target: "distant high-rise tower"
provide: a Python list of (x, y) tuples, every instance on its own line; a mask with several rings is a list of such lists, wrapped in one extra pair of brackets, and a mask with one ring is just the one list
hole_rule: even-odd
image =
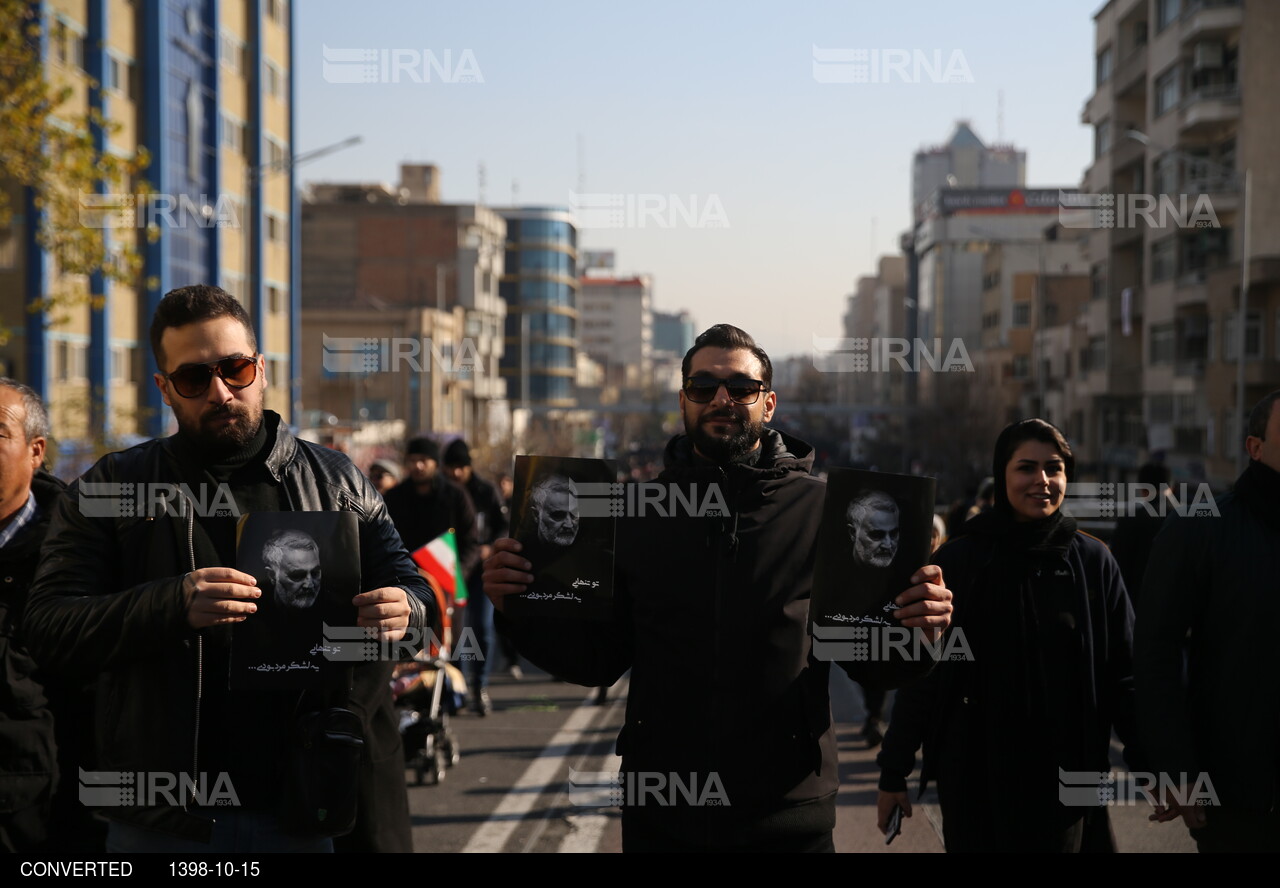
[(915, 154), (912, 177), (912, 223), (919, 223), (923, 216), (923, 205), (938, 188), (948, 185), (961, 188), (994, 187), (1021, 187), (1025, 185), (1026, 154), (1010, 145), (986, 146), (971, 129), (967, 121), (959, 121), (950, 140), (944, 145), (919, 151)]

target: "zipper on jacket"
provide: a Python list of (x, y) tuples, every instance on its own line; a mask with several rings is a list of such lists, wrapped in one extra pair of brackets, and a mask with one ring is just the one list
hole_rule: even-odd
[[(199, 785), (198, 757), (203, 681), (203, 630), (197, 630), (197, 680), (195, 706), (193, 751), (192, 786), (190, 802), (195, 803), (195, 787)], [(187, 534), (188, 552), (192, 573), (197, 569), (194, 552), (194, 505), (183, 497), (187, 507)], [(188, 798), (184, 795), (183, 810), (187, 810)]]

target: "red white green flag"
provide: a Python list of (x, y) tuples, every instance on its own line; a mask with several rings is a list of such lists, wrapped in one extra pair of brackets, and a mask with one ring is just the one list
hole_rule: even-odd
[(450, 530), (420, 548), (411, 554), (412, 560), (423, 570), (440, 583), (446, 593), (453, 595), (456, 603), (463, 604), (467, 598), (466, 580), (462, 576), (458, 559), (455, 533)]

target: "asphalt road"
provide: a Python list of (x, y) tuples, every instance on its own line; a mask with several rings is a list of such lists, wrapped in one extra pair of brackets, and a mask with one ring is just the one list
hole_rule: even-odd
[[(490, 691), (496, 710), (485, 718), (466, 711), (450, 720), (461, 748), (461, 758), (439, 785), (415, 786), (412, 770), (407, 775), (416, 852), (620, 852), (621, 839), (618, 807), (601, 807), (608, 795), (583, 790), (601, 775), (618, 771), (621, 762), (612, 754), (614, 741), (623, 721), (627, 683), (625, 676), (611, 691), (606, 705), (594, 705), (595, 691), (553, 680), (526, 665), (526, 679), (516, 682), (503, 672), (493, 677)], [(831, 693), (838, 730), (841, 782), (835, 843), (838, 852), (942, 853), (941, 826), (938, 807), (927, 798), (904, 823), (902, 834), (888, 847), (875, 827), (876, 772), (873, 753), (859, 736), (863, 719), (861, 691), (839, 669), (832, 669)], [(1148, 822), (1149, 807), (1141, 805), (1113, 805), (1109, 811), (1120, 852), (1194, 852), (1194, 845), (1181, 823), (1155, 824)], [(1122, 770), (1117, 750), (1113, 749), (1113, 767)]]

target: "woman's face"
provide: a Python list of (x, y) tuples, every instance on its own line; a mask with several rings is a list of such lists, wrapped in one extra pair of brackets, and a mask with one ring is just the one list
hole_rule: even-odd
[(1054, 445), (1032, 440), (1019, 445), (1005, 468), (1006, 492), (1016, 520), (1021, 521), (1039, 520), (1053, 515), (1061, 506), (1067, 485), (1064, 460)]

